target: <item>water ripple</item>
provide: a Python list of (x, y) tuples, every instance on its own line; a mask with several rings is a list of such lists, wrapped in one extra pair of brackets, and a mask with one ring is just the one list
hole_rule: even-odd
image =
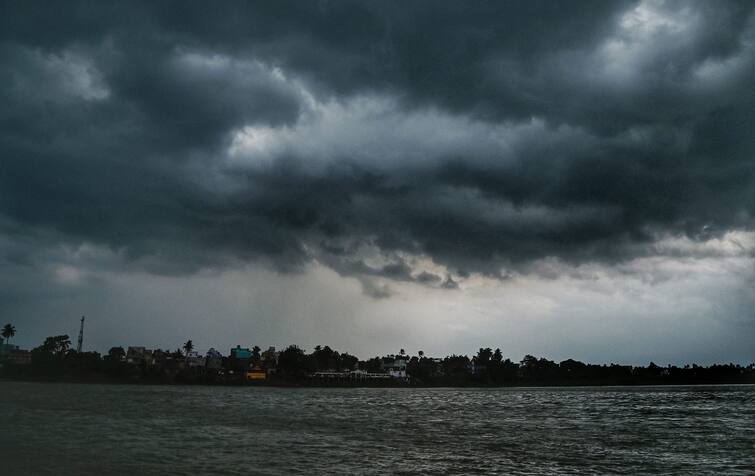
[(263, 387), (193, 387), (90, 385), (0, 382), (0, 459), (4, 475), (49, 474), (408, 474), (752, 474), (755, 467), (755, 386), (526, 389), (373, 389), (286, 389)]

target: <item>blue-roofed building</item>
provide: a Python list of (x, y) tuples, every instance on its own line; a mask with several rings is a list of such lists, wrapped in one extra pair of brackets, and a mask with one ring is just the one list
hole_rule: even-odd
[(231, 349), (231, 357), (235, 359), (250, 359), (252, 355), (251, 350), (247, 348), (243, 348), (238, 345), (236, 347)]

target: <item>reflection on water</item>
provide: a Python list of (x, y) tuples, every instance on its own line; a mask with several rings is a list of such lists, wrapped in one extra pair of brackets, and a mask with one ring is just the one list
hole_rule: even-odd
[(347, 389), (88, 385), (0, 382), (0, 463), (4, 474), (223, 474), (353, 473), (366, 474), (405, 473), (604, 474), (608, 473), (751, 474), (755, 471), (755, 386), (532, 389)]

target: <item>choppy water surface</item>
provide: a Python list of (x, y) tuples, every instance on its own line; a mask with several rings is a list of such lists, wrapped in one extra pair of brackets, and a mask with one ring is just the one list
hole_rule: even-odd
[(616, 474), (678, 473), (755, 474), (755, 386), (532, 389), (350, 389), (83, 385), (0, 382), (0, 466), (2, 474), (187, 474), (389, 473)]

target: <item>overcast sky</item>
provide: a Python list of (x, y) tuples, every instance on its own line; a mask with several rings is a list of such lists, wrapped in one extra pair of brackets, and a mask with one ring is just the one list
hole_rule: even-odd
[(755, 356), (755, 2), (593, 1), (459, 2), (279, 1), (267, 2), (1, 2), (0, 17), (0, 321), (15, 324), (17, 345), (33, 348), (49, 335), (67, 333), (75, 340), (79, 316), (87, 315), (85, 348), (103, 351), (116, 344), (175, 348), (191, 337), (199, 350), (244, 345), (328, 345), (363, 357), (399, 351), (473, 354), (480, 346), (498, 347), (514, 361), (529, 353), (551, 358), (623, 363), (752, 362)]

